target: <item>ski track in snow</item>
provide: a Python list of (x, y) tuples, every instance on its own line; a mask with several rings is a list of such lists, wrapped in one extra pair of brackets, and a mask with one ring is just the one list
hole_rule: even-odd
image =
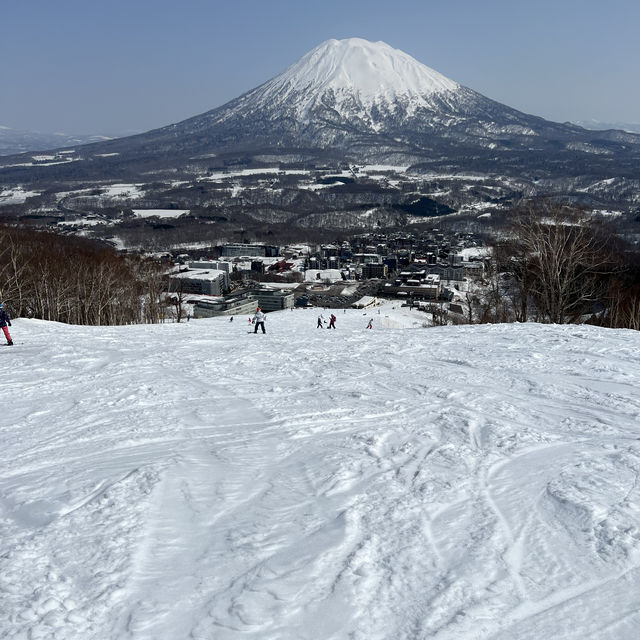
[[(315, 330), (316, 310), (298, 310), (268, 314), (266, 336), (246, 334), (246, 320), (210, 319), (175, 325), (86, 328), (17, 319), (14, 323), (15, 348), (3, 350), (0, 491), (0, 637), (10, 639), (160, 640), (241, 638), (502, 640), (506, 639), (635, 639), (640, 621), (640, 393), (640, 352), (637, 332), (571, 326), (503, 325), (423, 329), (421, 313), (386, 306), (380, 311), (339, 311), (336, 331)], [(373, 316), (374, 331), (363, 329)]]

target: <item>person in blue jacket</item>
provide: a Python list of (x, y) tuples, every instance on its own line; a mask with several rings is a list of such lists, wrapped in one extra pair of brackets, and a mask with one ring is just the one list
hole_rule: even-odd
[(2, 303), (0, 303), (0, 325), (7, 341), (7, 346), (12, 346), (13, 342), (9, 331), (8, 326), (11, 326), (11, 321), (9, 315), (4, 307)]

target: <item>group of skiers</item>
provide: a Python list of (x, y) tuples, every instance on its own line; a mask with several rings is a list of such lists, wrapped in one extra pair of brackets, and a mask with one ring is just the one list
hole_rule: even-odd
[[(330, 329), (336, 329), (335, 325), (336, 317), (334, 314), (331, 314), (327, 328)], [(317, 324), (317, 328), (324, 328), (324, 324), (325, 320), (323, 315), (321, 314), (318, 318)]]
[[(253, 333), (257, 333), (259, 328), (261, 328), (263, 334), (266, 333), (265, 328), (266, 313), (262, 312), (259, 306), (253, 318), (249, 318), (249, 322), (254, 325), (254, 329)], [(336, 318), (335, 314), (331, 313), (326, 329), (336, 329), (335, 323), (337, 318)], [(323, 315), (319, 314), (317, 321), (317, 328), (323, 328), (326, 321)], [(368, 321), (367, 329), (372, 329), (373, 317)], [(233, 317), (229, 320), (233, 322)]]
[[(0, 327), (2, 330), (9, 346), (13, 346), (13, 341), (8, 328), (11, 326), (11, 319), (3, 304), (0, 302)], [(249, 322), (254, 325), (254, 329), (253, 333), (257, 333), (260, 327), (263, 334), (266, 333), (265, 324), (266, 314), (258, 307), (253, 318), (249, 318)], [(330, 316), (327, 329), (335, 329), (336, 316), (332, 313)], [(317, 328), (324, 328), (325, 319), (322, 314), (318, 316), (317, 324)], [(373, 318), (371, 318), (366, 328), (371, 330)], [(231, 316), (230, 321), (233, 322), (233, 316)]]
[[(335, 325), (336, 317), (334, 314), (331, 314), (329, 320), (327, 328), (330, 329), (336, 329)], [(325, 319), (322, 314), (318, 316), (317, 324), (317, 328), (324, 328)], [(370, 318), (366, 327), (366, 329), (372, 329), (373, 318)]]
[(8, 346), (13, 346), (13, 341), (8, 328), (11, 324), (10, 316), (4, 307), (3, 303), (0, 303), (0, 327), (2, 330), (7, 341)]

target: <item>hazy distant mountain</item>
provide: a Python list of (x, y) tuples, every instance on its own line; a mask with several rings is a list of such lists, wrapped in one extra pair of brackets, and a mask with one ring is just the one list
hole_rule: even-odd
[(555, 123), (515, 110), (456, 83), (387, 44), (354, 38), (325, 41), (275, 78), (220, 107), (184, 121), (143, 134), (85, 146), (64, 155), (64, 163), (26, 167), (27, 161), (4, 158), (0, 162), (0, 177), (24, 181), (57, 178), (93, 179), (98, 178), (136, 179), (151, 173), (158, 176), (192, 175), (229, 166), (255, 166), (305, 162), (308, 166), (348, 162), (410, 165), (413, 171), (460, 172), (471, 171), (537, 180), (577, 177), (635, 177), (640, 159), (640, 136), (618, 131), (590, 131), (576, 125)]
[(90, 134), (82, 135), (74, 135), (63, 133), (45, 133), (33, 131), (19, 130), (0, 125), (0, 155), (6, 155), (50, 150), (73, 145), (80, 145), (112, 139), (112, 136), (107, 136)]
[(579, 121), (573, 121), (572, 123), (587, 129), (594, 130), (606, 130), (613, 129), (625, 131), (627, 132), (640, 134), (640, 123), (610, 122), (604, 122), (593, 120), (583, 120)]

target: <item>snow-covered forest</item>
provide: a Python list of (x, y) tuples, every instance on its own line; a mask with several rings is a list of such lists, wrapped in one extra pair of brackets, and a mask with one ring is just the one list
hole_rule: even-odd
[(423, 328), (420, 313), (388, 304), (377, 309), (338, 311), (336, 330), (316, 329), (317, 308), (267, 314), (266, 335), (253, 335), (247, 317), (217, 318), (178, 324), (89, 327), (17, 318), (12, 324), (14, 347), (2, 348), (0, 482), (0, 635), (6, 639), (108, 640), (337, 639), (540, 640), (635, 640), (640, 619), (640, 395), (640, 350), (636, 331), (569, 325), (511, 324)]

